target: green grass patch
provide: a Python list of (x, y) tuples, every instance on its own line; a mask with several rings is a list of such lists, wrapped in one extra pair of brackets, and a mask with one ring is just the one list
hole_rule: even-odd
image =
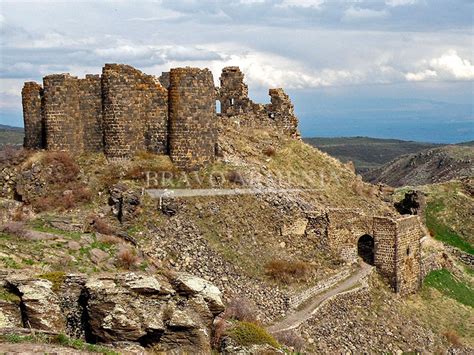
[(53, 283), (52, 289), (54, 292), (58, 292), (61, 286), (64, 282), (66, 276), (64, 272), (60, 271), (54, 271), (52, 272), (44, 273), (36, 276), (39, 278), (48, 280)]
[(31, 225), (32, 229), (41, 232), (59, 235), (62, 236), (67, 237), (74, 240), (79, 240), (81, 237), (82, 233), (78, 232), (64, 231), (50, 226), (46, 220), (39, 218), (40, 219), (33, 220), (30, 225)]
[(4, 266), (5, 268), (10, 269), (20, 269), (21, 267), (13, 258), (9, 257), (2, 257), (1, 256), (0, 261)]
[(474, 247), (460, 236), (453, 230), (447, 226), (442, 223), (439, 219), (437, 215), (446, 208), (443, 202), (438, 200), (433, 202), (428, 203), (425, 211), (426, 225), (435, 238), (443, 242), (459, 249), (474, 256)]
[(19, 304), (21, 300), (20, 297), (15, 294), (4, 288), (0, 288), (0, 300), (12, 303), (16, 303)]
[(449, 271), (445, 269), (433, 271), (427, 275), (424, 281), (424, 286), (432, 287), (436, 289), (445, 295), (461, 303), (474, 308), (474, 290), (468, 285), (463, 282), (457, 280), (453, 276)]
[(276, 348), (280, 348), (279, 344), (272, 335), (271, 335), (262, 327), (254, 323), (238, 321), (233, 326), (230, 330), (228, 335), (237, 343), (242, 346), (247, 346), (257, 344), (267, 344), (272, 346)]

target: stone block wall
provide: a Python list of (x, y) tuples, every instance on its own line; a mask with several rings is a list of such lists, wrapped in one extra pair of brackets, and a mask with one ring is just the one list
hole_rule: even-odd
[(397, 238), (395, 262), (396, 278), (396, 291), (402, 294), (408, 294), (414, 292), (420, 287), (421, 281), (421, 239), (422, 235), (418, 217), (416, 216), (410, 216), (397, 220)]
[(407, 294), (415, 291), (420, 287), (421, 273), (421, 239), (423, 235), (418, 216), (407, 216), (396, 219), (366, 215), (359, 210), (351, 209), (329, 209), (325, 211), (325, 216), (309, 214), (306, 236), (318, 236), (321, 240), (320, 245), (324, 250), (329, 251), (349, 263), (356, 262), (358, 258), (358, 241), (364, 234), (372, 237), (374, 241), (373, 253), (374, 257), (374, 264), (378, 272), (385, 277), (392, 288), (398, 293)]
[(101, 80), (100, 75), (86, 75), (85, 79), (79, 79), (79, 96), (80, 122), (82, 125), (83, 140), (84, 150), (90, 152), (97, 152), (102, 151), (104, 147), (103, 142), (102, 111), (102, 99)]
[(56, 74), (44, 77), (43, 81), (44, 93), (43, 110), (46, 142), (45, 148), (49, 150), (58, 151), (82, 152), (84, 147), (82, 125), (80, 111), (80, 92), (78, 79), (68, 74)]
[(215, 101), (215, 91), (212, 73), (208, 69), (188, 68), (177, 68), (170, 71), (169, 104), (169, 145), (171, 158), (178, 168), (186, 170), (195, 170), (214, 160), (217, 140), (217, 129)]
[(102, 78), (103, 110), (103, 119), (105, 152), (108, 157), (114, 159), (128, 158), (139, 151), (149, 151), (155, 153), (166, 153), (167, 149), (168, 103), (168, 96), (167, 91), (154, 77), (147, 75), (128, 65), (112, 64), (106, 64), (103, 69)]
[(396, 261), (397, 226), (396, 222), (392, 219), (384, 217), (374, 217), (374, 241), (375, 243), (374, 262), (377, 269), (388, 281), (394, 289), (396, 285), (396, 275), (395, 271)]
[[(101, 75), (87, 75), (83, 80), (68, 74), (48, 75), (43, 80), (43, 88), (38, 84), (31, 82), (25, 83), (22, 94), (25, 128), (25, 147), (29, 149), (46, 149), (80, 154), (84, 152), (104, 152), (108, 159), (129, 159), (138, 152), (145, 151), (160, 154), (169, 154), (179, 168), (187, 170), (197, 169), (213, 161), (216, 154), (217, 134), (217, 120), (231, 117), (245, 125), (277, 128), (291, 136), (298, 137), (297, 122), (290, 99), (282, 89), (270, 89), (271, 103), (267, 105), (253, 103), (248, 97), (248, 88), (244, 81), (244, 75), (238, 67), (228, 67), (223, 69), (220, 89), (214, 86), (212, 74), (208, 69), (184, 68), (173, 69), (169, 72), (163, 72), (159, 79), (145, 74), (131, 66), (119, 64), (105, 64)], [(216, 99), (221, 101), (222, 116), (216, 113)]]
[(44, 128), (41, 110), (42, 105), (41, 104), (43, 93), (42, 86), (34, 82), (26, 82), (23, 87), (22, 92), (22, 99), (24, 123), (25, 130), (24, 145), (25, 149), (42, 149), (44, 146)]

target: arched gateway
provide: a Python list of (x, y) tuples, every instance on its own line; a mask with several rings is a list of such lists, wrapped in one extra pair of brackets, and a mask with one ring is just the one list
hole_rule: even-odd
[(405, 294), (413, 292), (419, 288), (421, 281), (420, 258), (420, 241), (423, 234), (418, 216), (400, 216), (400, 218), (380, 217), (367, 215), (358, 210), (350, 209), (328, 209), (321, 213), (308, 215), (308, 224), (306, 231), (307, 238), (315, 238), (322, 247), (349, 262), (357, 262), (361, 259), (365, 262), (375, 266), (377, 270), (388, 282), (396, 292)]

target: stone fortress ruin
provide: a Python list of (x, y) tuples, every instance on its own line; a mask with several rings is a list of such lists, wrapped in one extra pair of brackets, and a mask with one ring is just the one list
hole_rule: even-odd
[[(212, 74), (208, 69), (188, 68), (175, 68), (158, 78), (145, 74), (131, 66), (119, 64), (105, 64), (101, 75), (87, 75), (83, 80), (68, 74), (55, 74), (44, 77), (42, 86), (34, 82), (25, 82), (22, 93), (25, 133), (24, 147), (28, 149), (42, 149), (75, 153), (103, 151), (108, 159), (126, 159), (141, 151), (169, 155), (176, 166), (184, 170), (195, 170), (213, 161), (216, 153), (218, 119), (238, 118), (241, 124), (252, 124), (274, 126), (290, 136), (298, 136), (298, 121), (293, 111), (293, 105), (283, 89), (270, 89), (271, 103), (266, 105), (253, 103), (249, 98), (243, 74), (238, 67), (225, 67), (220, 78), (221, 87), (215, 88)], [(216, 113), (216, 100), (220, 101), (221, 113)]]
[[(34, 82), (25, 82), (22, 93), (25, 133), (24, 147), (28, 149), (43, 149), (55, 151), (67, 151), (77, 155), (86, 152), (103, 152), (109, 160), (129, 159), (141, 151), (169, 155), (174, 164), (181, 170), (196, 170), (213, 161), (217, 153), (218, 127), (219, 120), (238, 121), (240, 125), (263, 127), (272, 127), (289, 136), (299, 138), (298, 123), (291, 101), (283, 89), (269, 89), (270, 103), (265, 105), (254, 103), (248, 96), (248, 88), (244, 81), (244, 75), (238, 67), (225, 67), (220, 78), (220, 87), (215, 87), (212, 73), (208, 69), (188, 68), (176, 68), (164, 73), (158, 78), (145, 74), (131, 66), (119, 64), (105, 64), (101, 75), (87, 75), (83, 80), (68, 74), (55, 74), (44, 77), (42, 86)], [(418, 216), (404, 216), (397, 219), (368, 216), (359, 211), (339, 209), (308, 216), (305, 230), (308, 240), (320, 244), (322, 248), (348, 261), (356, 261), (359, 256), (367, 263), (375, 266), (396, 292), (404, 294), (416, 291), (421, 283), (420, 258), (420, 241), (422, 233)], [(221, 112), (216, 113), (216, 101), (220, 102)]]

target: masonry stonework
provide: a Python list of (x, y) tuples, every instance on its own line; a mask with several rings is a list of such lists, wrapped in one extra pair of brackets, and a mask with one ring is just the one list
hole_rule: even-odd
[(41, 104), (43, 93), (42, 87), (38, 84), (34, 82), (26, 82), (23, 87), (22, 92), (22, 99), (24, 122), (25, 131), (24, 146), (27, 149), (41, 149), (44, 145), (44, 129), (41, 110)]
[(177, 68), (170, 71), (170, 93), (169, 97), (170, 111), (170, 155), (174, 163), (180, 168), (186, 170), (193, 170), (201, 167), (213, 161), (215, 156), (215, 148), (217, 140), (217, 127), (215, 103), (215, 91), (212, 73), (206, 69), (202, 70), (197, 68)]
[[(129, 159), (141, 150), (157, 154), (169, 154), (177, 167), (186, 170), (198, 169), (214, 160), (217, 140), (217, 122), (225, 123), (230, 116), (242, 120), (242, 124), (275, 128), (292, 137), (299, 137), (297, 126), (298, 122), (289, 98), (282, 89), (270, 89), (271, 103), (266, 105), (253, 103), (248, 97), (248, 88), (244, 81), (244, 76), (238, 67), (223, 68), (221, 79), (222, 88), (215, 88), (212, 75), (208, 69), (178, 68), (165, 72), (158, 78), (145, 74), (131, 66), (120, 64), (105, 64), (101, 75), (87, 75), (83, 80), (68, 74), (48, 75), (43, 80), (43, 88), (38, 84), (31, 82), (25, 83), (22, 94), (25, 129), (25, 147), (29, 149), (41, 149), (67, 151), (76, 154), (87, 152), (104, 152), (108, 159)], [(220, 101), (223, 112), (222, 116), (216, 114), (216, 100)]]
[(420, 252), (421, 248), (420, 241), (423, 234), (418, 216), (404, 216), (397, 219), (386, 217), (369, 216), (358, 210), (348, 209), (328, 209), (324, 213), (317, 215), (313, 213), (309, 215), (306, 232), (309, 238), (313, 236), (318, 236), (320, 240), (319, 244), (324, 249), (349, 262), (356, 262), (358, 258), (358, 242), (362, 236), (370, 236), (374, 239), (373, 254), (373, 263), (377, 270), (388, 282), (395, 291), (402, 294), (412, 293), (419, 288), (421, 281), (421, 267), (420, 262), (421, 256)]

